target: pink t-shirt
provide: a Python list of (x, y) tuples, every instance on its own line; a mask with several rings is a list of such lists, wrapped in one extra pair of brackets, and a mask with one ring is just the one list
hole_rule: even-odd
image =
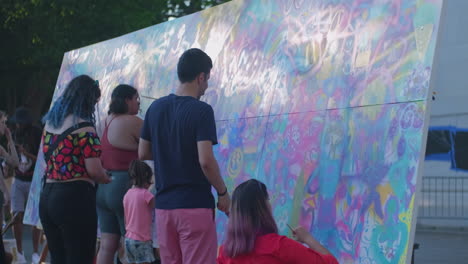
[(152, 211), (155, 209), (149, 205), (154, 196), (151, 192), (146, 189), (142, 188), (135, 188), (135, 187), (128, 190), (124, 197), (123, 202), (125, 215), (125, 219), (126, 233), (125, 237), (135, 240), (140, 241), (150, 241), (152, 232)]

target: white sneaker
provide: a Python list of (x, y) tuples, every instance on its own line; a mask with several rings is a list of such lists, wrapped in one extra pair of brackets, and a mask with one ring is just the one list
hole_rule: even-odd
[(40, 258), (39, 254), (37, 253), (33, 253), (32, 258), (32, 264), (39, 264)]
[(27, 263), (25, 258), (24, 255), (18, 252), (17, 251), (16, 258), (16, 262), (13, 263), (18, 264), (25, 264)]

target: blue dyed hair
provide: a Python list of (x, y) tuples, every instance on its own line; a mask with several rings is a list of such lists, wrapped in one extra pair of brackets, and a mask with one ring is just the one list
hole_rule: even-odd
[(52, 107), (42, 120), (44, 124), (48, 122), (53, 128), (57, 128), (61, 127), (66, 117), (70, 115), (73, 115), (82, 119), (95, 123), (95, 118), (94, 114), (95, 110), (95, 106), (101, 94), (98, 82), (86, 75), (81, 75), (74, 78), (67, 86), (63, 94), (55, 102)]

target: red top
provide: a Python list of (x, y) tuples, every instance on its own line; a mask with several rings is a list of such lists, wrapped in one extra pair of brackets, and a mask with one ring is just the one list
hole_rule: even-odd
[[(47, 161), (46, 172), (46, 178), (60, 181), (73, 179), (82, 177), (85, 178), (90, 178), (86, 170), (84, 160), (88, 158), (95, 158), (100, 156), (101, 152), (101, 147), (99, 139), (95, 133), (89, 132), (83, 132), (75, 134), (70, 134), (61, 142), (57, 146)], [(44, 131), (43, 136), (43, 153), (47, 153), (49, 146), (55, 142), (59, 135)]]
[(101, 141), (102, 147), (102, 151), (101, 160), (104, 168), (108, 170), (123, 171), (128, 171), (131, 161), (138, 159), (138, 151), (134, 151), (126, 150), (119, 148), (115, 147), (109, 142), (108, 137), (108, 128), (111, 123), (115, 118), (114, 116), (109, 123), (105, 125)]
[(231, 258), (225, 256), (223, 246), (221, 246), (217, 260), (217, 264), (281, 264), (285, 263), (292, 264), (338, 264), (336, 258), (331, 255), (324, 255), (310, 249), (295, 241), (284, 236), (281, 236), (277, 234), (267, 234), (256, 238), (254, 249), (250, 254)]

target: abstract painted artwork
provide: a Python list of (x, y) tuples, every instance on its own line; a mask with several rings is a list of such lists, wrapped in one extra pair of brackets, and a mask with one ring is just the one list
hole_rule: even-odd
[[(211, 75), (210, 88), (202, 99), (213, 106), (217, 123), (219, 144), (214, 148), (222, 173), (230, 189), (250, 178), (262, 179), (269, 189), (275, 217), (282, 235), (290, 235), (286, 224), (304, 226), (343, 263), (406, 263), (414, 230), (415, 201), (427, 129), (430, 80), (443, 0), (234, 0), (225, 4), (116, 38), (65, 53), (54, 96), (59, 97), (65, 86), (76, 75), (87, 74), (99, 80), (103, 95), (98, 107), (97, 120), (104, 118), (112, 89), (118, 84), (127, 83), (137, 87), (142, 98), (142, 116), (153, 99), (173, 92), (178, 84), (176, 69), (177, 60), (184, 50), (193, 47), (204, 49), (212, 58), (214, 65)], [(27, 224), (38, 224), (38, 201), (43, 165), (38, 161), (25, 219)], [(223, 240), (227, 217), (217, 213), (217, 227), (219, 242)]]

